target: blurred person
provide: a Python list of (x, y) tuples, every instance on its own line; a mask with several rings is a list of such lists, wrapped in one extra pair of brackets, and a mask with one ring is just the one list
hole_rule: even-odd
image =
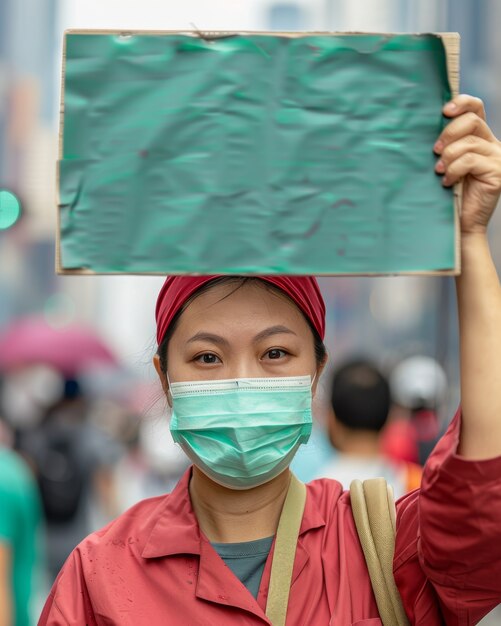
[(300, 447), (291, 464), (290, 470), (303, 482), (308, 482), (320, 476), (323, 467), (332, 459), (333, 453), (333, 449), (325, 430), (324, 419), (318, 419), (313, 414), (313, 422), (311, 435), (306, 445)]
[(169, 438), (168, 425), (165, 420), (161, 421), (137, 417), (135, 421), (130, 423), (122, 441), (125, 448), (125, 452), (114, 468), (114, 475), (118, 506), (121, 513), (143, 499), (160, 495), (172, 490), (189, 465), (189, 461), (180, 448)]
[(66, 378), (62, 396), (59, 401), (49, 408), (39, 426), (24, 432), (20, 440), (20, 449), (34, 465), (41, 494), (47, 530), (47, 547), (49, 570), (53, 580), (73, 548), (93, 530), (91, 514), (95, 506), (101, 513), (101, 520), (107, 521), (116, 510), (113, 474), (113, 467), (120, 457), (121, 449), (108, 435), (89, 421), (89, 402), (80, 392), (78, 381)]
[(392, 371), (390, 377), (390, 385), (392, 396), (396, 406), (395, 417), (384, 431), (382, 438), (382, 449), (387, 456), (396, 460), (405, 460), (417, 463), (423, 466), (446, 427), (441, 417), (447, 398), (447, 378), (443, 369), (434, 358), (423, 356), (415, 356), (402, 360)]
[[(293, 480), (288, 467), (298, 447), (307, 440), (311, 430), (311, 405), (325, 362), (325, 306), (315, 278), (278, 276), (251, 277), (180, 276), (166, 278), (156, 308), (158, 350), (153, 360), (168, 402), (172, 406), (171, 433), (193, 463), (170, 494), (141, 502), (103, 529), (92, 534), (74, 550), (56, 580), (39, 622), (40, 626), (65, 624), (109, 625), (134, 624), (270, 624), (266, 611), (277, 526)], [(421, 487), (397, 502), (394, 574), (406, 613), (412, 625), (475, 624), (501, 600), (501, 420), (501, 358), (501, 285), (492, 261), (486, 231), (501, 192), (501, 144), (487, 127), (482, 101), (463, 94), (444, 106), (444, 114), (452, 119), (438, 138), (433, 150), (441, 156), (435, 168), (449, 187), (464, 177), (461, 225), (462, 274), (457, 279), (461, 350), (461, 408), (426, 464)], [(306, 485), (306, 501), (296, 549), (292, 585), (287, 610), (288, 624), (377, 624), (381, 622), (352, 514), (349, 495), (336, 480), (320, 479)]]
[(383, 477), (392, 485), (396, 498), (420, 486), (422, 470), (415, 463), (393, 462), (381, 453), (381, 434), (386, 426), (392, 403), (389, 383), (380, 370), (370, 361), (363, 359), (354, 359), (340, 365), (335, 371), (332, 377), (331, 402), (331, 414), (327, 426), (331, 443), (338, 452), (318, 473), (318, 477), (334, 478), (348, 489), (352, 480)]
[(143, 452), (140, 442), (139, 432), (140, 430), (140, 418), (138, 415), (136, 420), (132, 420), (126, 424), (123, 430), (121, 440), (124, 450), (123, 454), (114, 467), (114, 480), (116, 495), (117, 512), (122, 513), (141, 500), (152, 495), (159, 495), (158, 493), (150, 494), (145, 486), (145, 483), (150, 470), (147, 456)]
[[(139, 379), (131, 372), (125, 369), (95, 368), (81, 379), (81, 385), (87, 395), (91, 393), (93, 400), (89, 420), (97, 427), (103, 430), (121, 446), (123, 452), (113, 468), (114, 496), (107, 507), (106, 518), (101, 524), (106, 523), (110, 517), (118, 515), (142, 499), (162, 494), (172, 489), (189, 465), (189, 461), (180, 449), (170, 438), (163, 407), (158, 411), (158, 404), (164, 394), (157, 384), (147, 383)], [(94, 527), (99, 520), (98, 511), (94, 511), (92, 518)]]
[[(47, 536), (47, 556), (49, 573), (53, 580), (71, 551), (93, 528), (91, 514), (95, 505), (105, 513), (99, 516), (100, 525), (117, 512), (113, 504), (114, 499), (113, 466), (122, 451), (114, 441), (89, 421), (90, 405), (89, 399), (82, 394), (77, 379), (64, 377), (53, 369), (49, 378), (46, 367), (39, 365), (20, 367), (6, 375), (2, 393), (2, 402), (6, 417), (14, 430), (15, 447), (30, 465), (34, 471), (40, 492)], [(44, 383), (44, 393), (39, 392)]]
[[(124, 372), (110, 372), (97, 368), (85, 376), (80, 382), (84, 395), (92, 397), (87, 418), (91, 429), (102, 434), (105, 442), (111, 443), (115, 462), (110, 462), (107, 471), (100, 470), (96, 478), (95, 496), (92, 500), (89, 518), (92, 528), (97, 528), (107, 523), (142, 497), (146, 497), (146, 493), (138, 493), (137, 487), (141, 482), (143, 471), (143, 464), (137, 453), (137, 431), (141, 420), (141, 416), (120, 388), (123, 382)], [(125, 373), (130, 392), (134, 394), (136, 388), (135, 381), (129, 373)], [(96, 387), (95, 378), (100, 378), (101, 390)]]
[(14, 446), (18, 446), (18, 440), (22, 433), (38, 426), (46, 412), (60, 397), (63, 390), (64, 380), (60, 373), (50, 366), (39, 363), (27, 366), (18, 366), (3, 371), (3, 383), (0, 389), (0, 409), (5, 418), (6, 427)]
[(43, 551), (41, 503), (35, 479), (29, 467), (18, 454), (0, 442), (0, 626), (29, 626), (34, 624), (41, 590), (43, 571)]
[(70, 552), (90, 531), (108, 521), (117, 514), (113, 477), (113, 466), (121, 452), (120, 446), (91, 420), (94, 399), (92, 393), (86, 393), (80, 381), (97, 369), (102, 378), (105, 365), (109, 371), (118, 366), (115, 356), (94, 330), (76, 322), (57, 324), (48, 321), (44, 316), (36, 315), (13, 320), (0, 334), (0, 366), (4, 379), (0, 400), (4, 415), (11, 426), (14, 436), (14, 446), (33, 468), (38, 482), (46, 524), (48, 565), (53, 580)]

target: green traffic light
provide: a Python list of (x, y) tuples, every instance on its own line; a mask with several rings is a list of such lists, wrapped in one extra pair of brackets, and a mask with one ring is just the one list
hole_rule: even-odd
[(21, 214), (21, 204), (19, 200), (12, 192), (2, 189), (0, 191), (0, 230), (5, 230), (13, 226), (18, 220)]

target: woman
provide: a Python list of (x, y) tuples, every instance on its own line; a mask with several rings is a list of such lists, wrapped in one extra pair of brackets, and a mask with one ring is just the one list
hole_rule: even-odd
[[(242, 281), (199, 277), (167, 279), (157, 304), (159, 350), (154, 362), (173, 413), (170, 430), (194, 463), (170, 495), (141, 502), (104, 529), (90, 536), (75, 549), (56, 581), (39, 624), (135, 625), (172, 624), (203, 625), (270, 624), (264, 613), (273, 554), (273, 540), (290, 480), (288, 465), (298, 446), (309, 437), (311, 398), (325, 363), (323, 302), (314, 279), (272, 277)], [(435, 169), (447, 187), (464, 177), (462, 217), (462, 275), (457, 280), (461, 343), (461, 408), (426, 466), (422, 487), (399, 501), (394, 572), (411, 625), (474, 624), (501, 600), (501, 480), (501, 290), (486, 238), (486, 228), (501, 191), (501, 146), (486, 124), (481, 101), (460, 95), (443, 109), (452, 119), (433, 148), (440, 157)], [(310, 483), (295, 557), (287, 625), (381, 624), (350, 509), (350, 500), (337, 481), (323, 480)]]

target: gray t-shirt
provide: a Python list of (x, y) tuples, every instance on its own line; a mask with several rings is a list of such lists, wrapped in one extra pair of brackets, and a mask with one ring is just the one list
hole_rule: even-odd
[(248, 542), (234, 543), (211, 543), (212, 546), (225, 563), (246, 587), (255, 598), (257, 598), (260, 584), (266, 561), (272, 545), (274, 537), (269, 537)]

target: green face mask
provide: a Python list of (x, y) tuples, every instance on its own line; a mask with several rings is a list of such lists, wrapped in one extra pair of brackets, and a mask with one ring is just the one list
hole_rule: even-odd
[(300, 444), (308, 442), (312, 426), (311, 405), (312, 401), (310, 376), (293, 377), (238, 379), (170, 383), (173, 406), (173, 411), (170, 428), (174, 441), (179, 444), (194, 464), (212, 480), (230, 489), (249, 489), (265, 483), (277, 476), (290, 464)]

